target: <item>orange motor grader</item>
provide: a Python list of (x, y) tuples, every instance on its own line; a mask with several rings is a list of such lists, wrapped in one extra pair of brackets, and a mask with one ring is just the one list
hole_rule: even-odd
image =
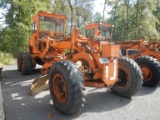
[(158, 41), (157, 43), (153, 37), (149, 42), (145, 42), (145, 37), (144, 37), (140, 40), (136, 40), (128, 41), (128, 40), (121, 42), (120, 46), (122, 53), (123, 56), (127, 56), (134, 60), (138, 63), (141, 68), (143, 75), (144, 79), (143, 84), (147, 86), (155, 86), (159, 83), (160, 77), (160, 64), (159, 66), (160, 57), (159, 46)]
[[(23, 75), (30, 74), (32, 69), (38, 64), (42, 65), (41, 73), (45, 76), (41, 78), (34, 80), (32, 84), (31, 91), (33, 95), (39, 92), (44, 89), (43, 85), (47, 84), (47, 79), (49, 79), (49, 88), (51, 97), (53, 101), (55, 107), (60, 113), (68, 115), (76, 113), (81, 107), (85, 101), (84, 85), (92, 87), (104, 87), (108, 86), (113, 92), (124, 97), (128, 97), (129, 98), (136, 93), (141, 88), (142, 82), (142, 77), (140, 69), (136, 63), (132, 60), (128, 58), (120, 58), (119, 55), (120, 52), (119, 45), (115, 45), (108, 42), (103, 42), (97, 41), (94, 37), (91, 39), (78, 34), (78, 29), (73, 29), (71, 36), (65, 36), (66, 20), (66, 16), (64, 15), (49, 13), (40, 11), (37, 15), (34, 16), (32, 20), (33, 24), (33, 33), (28, 43), (29, 53), (20, 53), (18, 56), (18, 63), (17, 61), (18, 69)], [(98, 42), (98, 49), (92, 45)]]
[[(143, 38), (140, 40), (124, 41), (120, 43), (119, 43), (121, 51), (122, 54), (120, 55), (128, 57), (136, 61), (141, 68), (141, 70), (143, 74), (143, 84), (147, 86), (155, 86), (159, 83), (160, 77), (159, 65), (158, 61), (160, 61), (160, 43), (155, 41), (155, 40), (153, 37), (149, 42), (145, 42), (145, 38)], [(112, 35), (113, 25), (105, 22), (97, 22), (93, 23), (86, 25), (86, 37), (89, 38), (93, 38), (93, 36), (96, 36), (98, 41), (99, 40), (100, 40), (104, 42), (106, 41), (110, 41), (112, 37)], [(93, 46), (96, 48), (98, 48), (98, 46), (97, 42), (92, 45)], [(153, 57), (150, 57), (151, 56)]]

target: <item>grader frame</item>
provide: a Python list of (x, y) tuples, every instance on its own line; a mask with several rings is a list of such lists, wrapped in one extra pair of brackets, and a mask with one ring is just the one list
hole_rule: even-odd
[[(37, 15), (34, 16), (32, 20), (33, 24), (33, 33), (28, 43), (29, 49), (29, 53), (20, 53), (18, 57), (18, 70), (22, 72), (22, 74), (30, 74), (32, 68), (34, 68), (36, 64), (42, 65), (41, 73), (46, 76), (34, 80), (32, 84), (31, 89), (32, 94), (36, 94), (43, 90), (47, 88), (49, 83), (50, 93), (55, 107), (60, 113), (65, 114), (73, 114), (79, 110), (84, 103), (85, 99), (84, 90), (84, 86), (101, 87), (108, 86), (115, 93), (124, 97), (130, 97), (135, 94), (141, 88), (142, 80), (142, 76), (139, 68), (136, 63), (130, 59), (126, 58), (119, 58), (120, 52), (119, 45), (115, 45), (108, 42), (101, 41), (97, 40), (95, 35), (93, 38), (87, 38), (79, 34), (78, 33), (78, 29), (74, 28), (71, 36), (65, 36), (66, 16), (64, 15), (54, 14), (40, 11)], [(96, 44), (96, 47), (93, 45)]]

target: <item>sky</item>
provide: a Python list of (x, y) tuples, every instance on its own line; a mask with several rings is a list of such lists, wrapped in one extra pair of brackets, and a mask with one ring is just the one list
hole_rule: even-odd
[[(104, 0), (95, 0), (94, 3), (94, 12), (98, 12), (102, 14), (103, 14), (104, 2)], [(109, 18), (109, 15), (106, 13), (109, 12), (111, 9), (111, 7), (106, 6), (105, 13), (105, 18)]]
[(1, 18), (3, 19), (0, 19), (0, 26), (2, 23), (3, 25), (5, 20), (6, 19), (2, 18), (3, 15), (2, 16), (3, 11), (4, 10), (0, 9), (0, 18)]

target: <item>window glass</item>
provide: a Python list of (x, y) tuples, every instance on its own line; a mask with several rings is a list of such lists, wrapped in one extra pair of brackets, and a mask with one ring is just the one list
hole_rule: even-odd
[(92, 28), (91, 31), (91, 37), (94, 37), (94, 28)]
[(121, 49), (121, 55), (124, 56), (126, 55), (126, 49)]
[(111, 36), (111, 32), (112, 28), (110, 27), (105, 26), (101, 25), (99, 25), (98, 28), (98, 30), (102, 31), (101, 32), (101, 36), (111, 37), (109, 36)]
[(40, 19), (40, 30), (49, 31), (59, 32), (63, 32), (64, 30), (64, 19), (59, 19), (55, 18), (45, 17), (41, 16)]
[(32, 25), (32, 30), (35, 31), (37, 30), (37, 26), (36, 22), (33, 22)]
[(86, 30), (86, 36), (89, 37), (90, 37), (90, 30)]
[(133, 50), (135, 49), (131, 50), (128, 50), (128, 56), (135, 54), (139, 53), (138, 52), (138, 50)]

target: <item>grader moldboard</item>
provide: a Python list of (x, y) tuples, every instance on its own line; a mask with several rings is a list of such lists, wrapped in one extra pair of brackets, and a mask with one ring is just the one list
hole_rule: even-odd
[[(122, 55), (123, 56), (128, 57), (136, 61), (140, 67), (143, 74), (143, 84), (147, 86), (155, 86), (159, 83), (160, 79), (160, 70), (158, 61), (160, 61), (160, 43), (155, 41), (155, 40), (153, 37), (147, 44), (145, 41), (145, 37), (144, 37), (140, 40), (135, 40), (129, 41), (127, 40), (120, 43), (119, 43)], [(110, 41), (112, 37), (112, 35), (113, 25), (105, 22), (98, 22), (94, 23), (86, 25), (86, 37), (89, 38), (93, 38), (93, 36), (97, 36), (97, 40)], [(99, 44), (94, 44), (95, 47), (99, 46), (97, 45)], [(99, 33), (96, 32), (98, 29)]]
[[(74, 28), (71, 36), (65, 36), (66, 22), (66, 16), (64, 15), (49, 13), (40, 11), (38, 14), (33, 17), (33, 33), (31, 38), (28, 43), (29, 45), (29, 53), (20, 53), (18, 56), (18, 70), (22, 72), (22, 74), (26, 75), (31, 73), (32, 69), (38, 64), (42, 65), (41, 73), (46, 76), (34, 80), (31, 87), (32, 96), (47, 88), (49, 83), (49, 88), (51, 97), (53, 101), (55, 107), (60, 113), (68, 115), (76, 113), (84, 105), (85, 99), (84, 86), (97, 87), (104, 87), (108, 86), (111, 91), (121, 96), (129, 98), (136, 93), (141, 88), (142, 82), (142, 77), (140, 69), (136, 63), (132, 60), (128, 58), (120, 58), (119, 56), (120, 52), (119, 45), (115, 45), (108, 42), (102, 42), (95, 39), (89, 39), (83, 36), (78, 34), (78, 29)], [(98, 49), (94, 45), (97, 41)]]

